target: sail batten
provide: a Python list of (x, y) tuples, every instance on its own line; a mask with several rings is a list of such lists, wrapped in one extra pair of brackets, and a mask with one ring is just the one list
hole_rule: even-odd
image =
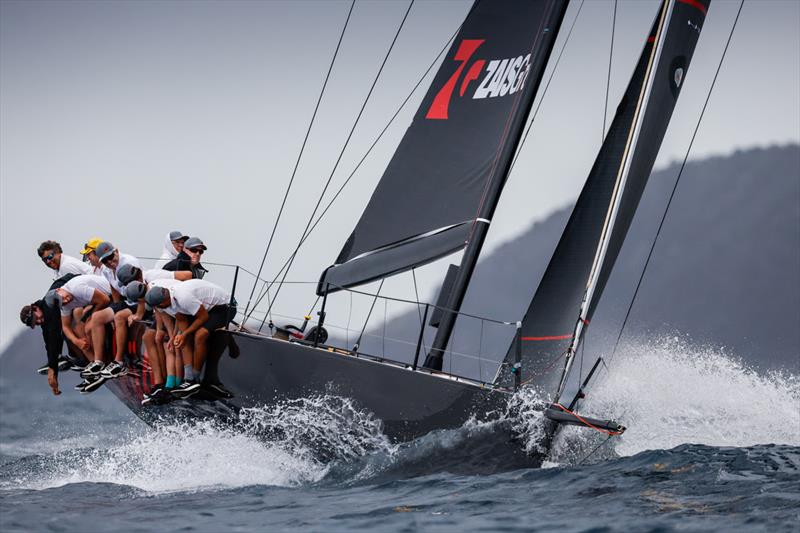
[(476, 224), (488, 223), (486, 212), (487, 192), (504, 182), (508, 146), (514, 142), (519, 124), (526, 114), (544, 68), (541, 49), (550, 50), (560, 22), (568, 0), (545, 0), (537, 3), (524, 0), (477, 0), (461, 28), (355, 228), (333, 265), (323, 272), (317, 291), (354, 286), (405, 271), (463, 249), (475, 231)]

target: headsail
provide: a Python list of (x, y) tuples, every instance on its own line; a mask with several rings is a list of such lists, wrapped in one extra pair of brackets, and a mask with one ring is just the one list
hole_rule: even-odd
[[(598, 155), (569, 220), (522, 323), (523, 375), (546, 393), (558, 396), (570, 367), (571, 356), (595, 308), (626, 235), (653, 166), (679, 94), (703, 24), (710, 0), (663, 0), (651, 32)], [(515, 344), (511, 345), (506, 360), (513, 361), (515, 354)]]
[(359, 221), (333, 265), (323, 272), (317, 293), (353, 286), (402, 272), (465, 248), (476, 223), (489, 223), (481, 219), (490, 186), (504, 182), (507, 165), (539, 83), (566, 5), (566, 0), (527, 1), (523, 0), (478, 0), (465, 21)]

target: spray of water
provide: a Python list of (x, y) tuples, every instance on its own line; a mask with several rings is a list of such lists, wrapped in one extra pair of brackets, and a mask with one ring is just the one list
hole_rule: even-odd
[[(44, 454), (14, 467), (3, 465), (0, 488), (45, 488), (83, 482), (105, 482), (132, 486), (148, 492), (192, 491), (258, 485), (293, 486), (315, 483), (348, 483), (382, 475), (424, 475), (437, 466), (473, 473), (511, 467), (514, 455), (541, 453), (544, 434), (543, 395), (529, 387), (511, 397), (507, 410), (492, 421), (472, 420), (457, 430), (438, 431), (401, 446), (392, 445), (382, 433), (380, 421), (354, 405), (351, 400), (331, 395), (301, 399), (264, 407), (243, 410), (236, 425), (224, 424), (208, 420), (189, 423), (165, 422), (143, 432), (138, 431), (104, 446)], [(592, 452), (593, 462), (618, 455), (626, 456), (650, 449), (668, 449), (687, 442), (718, 446), (748, 446), (767, 443), (800, 445), (800, 377), (778, 373), (759, 374), (720, 349), (696, 347), (678, 338), (666, 338), (625, 347), (616, 357), (609, 373), (600, 374), (580, 410), (586, 414), (618, 420), (630, 429), (595, 451), (606, 437), (585, 428), (566, 427), (558, 436), (548, 464), (577, 464)], [(513, 442), (508, 439), (508, 429), (517, 437)]]
[(153, 493), (218, 489), (257, 485), (292, 486), (317, 482), (325, 476), (332, 462), (350, 460), (378, 449), (389, 451), (391, 447), (380, 431), (380, 423), (368, 414), (355, 408), (350, 400), (332, 396), (321, 396), (260, 408), (245, 409), (235, 425), (209, 420), (178, 423), (165, 421), (141, 434), (122, 439), (122, 443), (102, 448), (67, 450), (4, 467), (0, 488), (42, 489), (76, 483), (110, 483), (130, 486)]
[[(800, 377), (782, 372), (759, 373), (719, 347), (697, 346), (680, 337), (671, 336), (628, 345), (619, 351), (611, 365), (610, 371), (601, 374), (581, 407), (582, 412), (619, 421), (628, 427), (627, 432), (609, 443), (616, 454), (627, 456), (651, 449), (669, 449), (684, 443), (741, 447), (767, 443), (800, 445)], [(592, 448), (606, 436), (593, 435), (589, 438), (585, 429), (570, 428), (563, 432), (556, 444), (554, 455), (563, 457), (570, 450), (586, 451)]]

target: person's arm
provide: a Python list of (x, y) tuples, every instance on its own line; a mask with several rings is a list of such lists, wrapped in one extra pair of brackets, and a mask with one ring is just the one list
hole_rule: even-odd
[(71, 342), (83, 350), (87, 350), (89, 346), (87, 341), (78, 337), (72, 328), (72, 318), (71, 314), (66, 316), (61, 315), (61, 320), (62, 330), (65, 337)]
[(194, 319), (190, 325), (181, 333), (176, 335), (174, 341), (175, 346), (179, 348), (182, 346), (185, 336), (193, 334), (196, 331), (208, 320), (209, 316), (207, 311), (204, 306), (200, 305), (198, 312), (194, 315)]
[[(94, 289), (94, 293), (91, 300), (91, 304), (93, 304), (94, 308), (94, 313), (110, 305), (111, 301), (108, 295), (97, 289)], [(117, 298), (113, 301), (120, 301), (119, 293), (112, 289), (112, 298), (115, 294)]]
[[(122, 298), (118, 291), (112, 287), (111, 292), (111, 301), (116, 302), (118, 302), (122, 300)], [(97, 289), (94, 290), (97, 291)]]
[(193, 277), (193, 272), (191, 271), (176, 271), (174, 274), (174, 279), (178, 280), (179, 281), (184, 281), (191, 280)]
[(63, 335), (61, 326), (60, 313), (55, 309), (45, 306), (42, 309), (44, 316), (44, 320), (41, 326), (48, 362), (48, 367), (53, 370), (56, 375), (58, 374), (58, 362), (63, 345)]
[(142, 320), (144, 316), (145, 312), (145, 304), (144, 300), (140, 300), (137, 305), (137, 309), (135, 313), (128, 317), (128, 326), (132, 326), (134, 322)]

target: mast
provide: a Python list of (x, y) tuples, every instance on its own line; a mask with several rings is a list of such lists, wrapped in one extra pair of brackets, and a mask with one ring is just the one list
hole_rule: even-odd
[(567, 7), (567, 2), (550, 2), (545, 15), (543, 27), (536, 36), (531, 51), (531, 71), (533, 78), (515, 105), (523, 107), (510, 116), (503, 135), (508, 137), (502, 146), (502, 150), (494, 164), (500, 169), (488, 182), (479, 210), (471, 229), (461, 262), (445, 305), (447, 311), (443, 311), (431, 349), (426, 358), (424, 367), (434, 370), (442, 370), (444, 353), (446, 349), (484, 242), (501, 193), (509, 174), (514, 154), (523, 132), (523, 127), (527, 120)]

